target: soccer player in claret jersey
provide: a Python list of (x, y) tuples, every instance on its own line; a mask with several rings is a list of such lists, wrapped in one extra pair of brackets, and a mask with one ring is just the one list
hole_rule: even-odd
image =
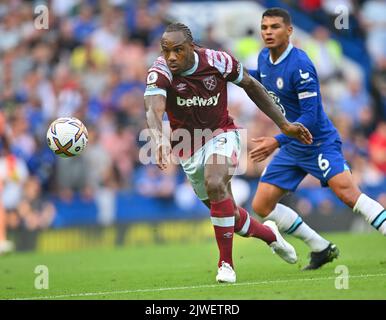
[(296, 140), (281, 134), (274, 137), (261, 137), (253, 140), (258, 144), (249, 154), (255, 162), (264, 161), (275, 149), (280, 147), (280, 151), (276, 154), (263, 173), (256, 192), (252, 205), (255, 212), (266, 219), (275, 221), (280, 231), (295, 235), (309, 245), (312, 251), (310, 263), (303, 269), (308, 270), (316, 269), (336, 258), (339, 252), (336, 246), (320, 236), (303, 221), (296, 212), (288, 207), (278, 203), (282, 196), (289, 191), (294, 191), (306, 175), (310, 174), (319, 179), (322, 186), (329, 186), (340, 199), (357, 213), (362, 214), (369, 223), (384, 235), (386, 234), (386, 212), (382, 205), (362, 193), (353, 180), (349, 169), (341, 150), (341, 140), (337, 131), (323, 110), (317, 74), (313, 64), (308, 57), (305, 52), (293, 46), (289, 40), (293, 30), (288, 12), (280, 8), (271, 8), (263, 13), (261, 24), (261, 35), (266, 47), (259, 53), (257, 71), (250, 71), (258, 81), (265, 86), (276, 102), (282, 105), (282, 110), (288, 120), (299, 122), (308, 128), (313, 136), (313, 143), (309, 145), (300, 144)]
[[(236, 59), (227, 53), (199, 47), (194, 44), (191, 32), (188, 27), (180, 23), (175, 23), (168, 26), (161, 39), (162, 56), (157, 59), (149, 70), (146, 90), (144, 96), (147, 122), (150, 129), (152, 139), (157, 147), (157, 164), (160, 169), (165, 169), (170, 159), (171, 147), (177, 147), (173, 137), (188, 132), (191, 138), (189, 144), (197, 141), (197, 135), (204, 129), (214, 132), (208, 141), (198, 148), (195, 142), (186, 158), (181, 157), (179, 161), (199, 198), (208, 206), (219, 250), (219, 255), (217, 281), (232, 283), (236, 281), (236, 275), (233, 268), (232, 251), (234, 232), (246, 237), (254, 237), (264, 240), (281, 258), (290, 263), (295, 263), (297, 259), (294, 248), (282, 238), (275, 224), (271, 221), (263, 225), (251, 217), (246, 210), (237, 206), (233, 198), (230, 184), (232, 168), (236, 167), (240, 151), (240, 134), (227, 111), (227, 82), (231, 81), (243, 88), (248, 95), (278, 126), (284, 134), (298, 139), (304, 143), (312, 143), (312, 137), (304, 125), (288, 122), (279, 110), (263, 86), (247, 73)], [(162, 133), (162, 119), (166, 110), (172, 131), (171, 139)]]

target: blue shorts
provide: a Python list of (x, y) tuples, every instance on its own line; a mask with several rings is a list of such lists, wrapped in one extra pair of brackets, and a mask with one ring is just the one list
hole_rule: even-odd
[(295, 191), (297, 187), (308, 173), (320, 180), (322, 187), (328, 186), (328, 180), (345, 170), (350, 170), (346, 160), (344, 158), (341, 148), (341, 141), (334, 142), (307, 150), (307, 148), (303, 151), (299, 151), (294, 149), (289, 146), (282, 146), (280, 150), (274, 157), (262, 174), (260, 181), (275, 185), (283, 189), (291, 191)]

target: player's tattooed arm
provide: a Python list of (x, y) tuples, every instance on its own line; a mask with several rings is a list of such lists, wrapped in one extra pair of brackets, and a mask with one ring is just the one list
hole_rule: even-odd
[(287, 120), (278, 107), (267, 91), (266, 88), (255, 79), (244, 69), (243, 72), (243, 79), (237, 84), (242, 87), (253, 102), (270, 118), (271, 118), (284, 134), (288, 136), (296, 138), (302, 142), (306, 144), (312, 144), (312, 136), (310, 132), (302, 124), (298, 123), (292, 123)]
[(170, 143), (168, 137), (164, 136), (162, 130), (162, 121), (163, 115), (166, 110), (166, 98), (162, 95), (150, 95), (144, 97), (144, 101), (145, 107), (147, 124), (150, 130), (150, 134), (152, 139), (156, 146), (157, 154), (157, 165), (161, 170), (166, 169), (168, 161), (170, 154)]

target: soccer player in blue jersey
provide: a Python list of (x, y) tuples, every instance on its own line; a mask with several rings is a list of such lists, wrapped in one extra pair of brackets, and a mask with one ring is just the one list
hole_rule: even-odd
[(320, 180), (322, 186), (329, 186), (339, 198), (355, 212), (362, 214), (369, 223), (386, 236), (386, 211), (383, 206), (363, 193), (354, 182), (341, 150), (342, 142), (336, 129), (323, 110), (322, 101), (317, 74), (313, 64), (304, 51), (295, 47), (289, 42), (293, 29), (290, 16), (287, 11), (280, 8), (270, 8), (263, 13), (261, 24), (261, 33), (265, 46), (259, 55), (258, 60), (257, 70), (251, 72), (254, 77), (265, 86), (288, 120), (302, 123), (313, 134), (313, 142), (310, 146), (302, 144), (293, 139), (280, 134), (274, 137), (262, 137), (255, 139), (256, 146), (250, 153), (252, 160), (257, 162), (262, 161), (272, 154), (276, 149), (281, 148), (264, 171), (258, 186), (252, 205), (255, 212), (263, 218), (275, 221), (280, 230), (293, 235), (303, 240), (312, 250), (310, 263), (303, 270), (317, 269), (338, 257), (339, 252), (337, 247), (319, 235), (307, 225), (295, 211), (277, 202), (289, 191), (294, 191), (308, 173)]

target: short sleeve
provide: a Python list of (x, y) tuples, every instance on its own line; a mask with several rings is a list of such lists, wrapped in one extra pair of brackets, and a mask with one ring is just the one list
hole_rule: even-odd
[(172, 75), (165, 62), (163, 58), (158, 58), (148, 72), (146, 82), (146, 87), (145, 91), (144, 96), (156, 95), (160, 94), (166, 97), (167, 95), (167, 90), (170, 86), (172, 81)]
[(231, 55), (223, 51), (217, 51), (209, 49), (206, 49), (205, 53), (209, 64), (217, 69), (222, 76), (228, 81), (232, 82), (236, 84), (242, 80), (243, 74), (243, 64)]

